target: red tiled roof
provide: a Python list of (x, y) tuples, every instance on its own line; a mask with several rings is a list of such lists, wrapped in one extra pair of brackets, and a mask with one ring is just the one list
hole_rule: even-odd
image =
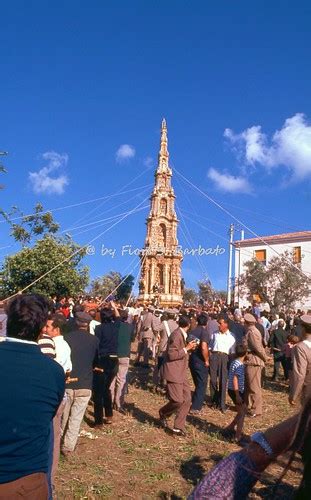
[(234, 244), (236, 246), (250, 246), (259, 244), (260, 245), (264, 245), (264, 242), (270, 243), (281, 243), (299, 241), (311, 241), (311, 231), (300, 231), (300, 232), (277, 234), (278, 235), (270, 235), (253, 238), (235, 241)]

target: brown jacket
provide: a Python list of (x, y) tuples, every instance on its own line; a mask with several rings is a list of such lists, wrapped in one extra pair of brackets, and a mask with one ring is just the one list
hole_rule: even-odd
[(246, 333), (244, 343), (245, 341), (248, 353), (245, 359), (245, 364), (247, 365), (258, 366), (265, 367), (266, 356), (264, 348), (262, 342), (262, 338), (261, 334), (254, 324), (246, 326)]
[(165, 356), (165, 361), (163, 367), (163, 378), (169, 382), (181, 383), (185, 382), (187, 378), (188, 358), (188, 353), (186, 353), (184, 349), (186, 345), (184, 338), (183, 333), (180, 328), (177, 328), (171, 335), (168, 341), (168, 345), (167, 350)]
[(291, 349), (292, 369), (290, 376), (290, 386), (289, 399), (295, 403), (301, 396), (301, 403), (303, 404), (310, 395), (311, 397), (311, 348), (303, 341), (301, 341)]

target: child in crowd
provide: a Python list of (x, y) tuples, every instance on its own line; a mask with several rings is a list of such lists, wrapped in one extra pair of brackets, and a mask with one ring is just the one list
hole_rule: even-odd
[(285, 357), (285, 376), (286, 380), (288, 380), (290, 375), (290, 372), (292, 368), (291, 363), (291, 349), (300, 341), (299, 337), (296, 336), (291, 334), (287, 337), (287, 341), (284, 347)]
[(229, 370), (228, 393), (233, 402), (236, 406), (237, 414), (233, 420), (226, 429), (228, 432), (235, 431), (235, 437), (237, 442), (241, 441), (244, 421), (247, 409), (244, 403), (244, 389), (245, 373), (244, 360), (247, 353), (246, 347), (242, 345), (238, 345), (236, 348), (236, 359), (231, 362)]

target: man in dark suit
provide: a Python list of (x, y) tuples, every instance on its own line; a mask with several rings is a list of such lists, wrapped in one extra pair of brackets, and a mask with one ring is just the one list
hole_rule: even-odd
[(197, 345), (196, 340), (192, 341), (187, 344), (187, 332), (191, 323), (187, 317), (183, 316), (178, 321), (179, 327), (173, 332), (169, 338), (165, 361), (163, 367), (163, 377), (167, 382), (167, 390), (169, 402), (159, 410), (160, 419), (163, 426), (167, 428), (167, 423), (166, 419), (175, 413), (176, 414), (173, 431), (174, 434), (184, 436), (185, 434), (184, 430), (187, 415), (191, 405), (191, 390), (187, 379), (188, 357), (188, 352), (194, 350)]
[(189, 360), (189, 366), (195, 387), (195, 390), (192, 397), (192, 401), (191, 414), (197, 414), (202, 409), (205, 397), (208, 378), (209, 366), (208, 335), (206, 327), (208, 319), (206, 314), (201, 314), (197, 316), (198, 327), (191, 331), (191, 338), (198, 338), (198, 348), (191, 353)]
[(272, 332), (271, 336), (269, 340), (269, 347), (271, 348), (274, 360), (274, 370), (272, 380), (278, 379), (280, 366), (282, 363), (282, 367), (284, 372), (284, 377), (287, 381), (288, 376), (285, 356), (285, 352), (284, 348), (287, 341), (287, 333), (285, 330), (285, 322), (282, 318), (278, 322), (278, 328)]

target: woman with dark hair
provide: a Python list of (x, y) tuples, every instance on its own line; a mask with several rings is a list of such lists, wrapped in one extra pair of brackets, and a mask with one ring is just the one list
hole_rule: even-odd
[(278, 456), (288, 451), (292, 451), (291, 457), (280, 479), (276, 485), (273, 497), (277, 498), (277, 486), (286, 473), (297, 452), (301, 454), (304, 466), (303, 477), (295, 498), (301, 500), (310, 498), (311, 486), (311, 396), (306, 402), (301, 412), (280, 423), (264, 432), (256, 432), (251, 438), (250, 444), (241, 451), (233, 453), (216, 465), (203, 479), (189, 496), (188, 500), (216, 499), (237, 500), (246, 499), (263, 472)]

